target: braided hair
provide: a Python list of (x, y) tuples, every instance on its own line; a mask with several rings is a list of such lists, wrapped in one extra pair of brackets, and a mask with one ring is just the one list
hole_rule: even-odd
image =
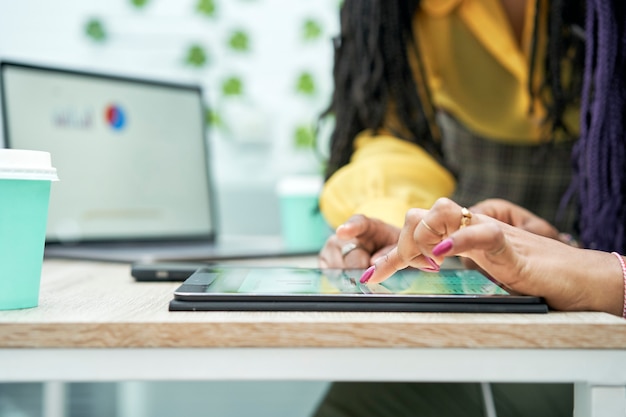
[(353, 140), (358, 133), (366, 129), (376, 131), (383, 127), (389, 104), (394, 103), (397, 116), (406, 131), (393, 133), (406, 140), (419, 144), (436, 157), (441, 154), (440, 145), (435, 141), (426, 107), (431, 101), (420, 99), (414, 74), (409, 63), (408, 50), (417, 50), (412, 28), (412, 20), (421, 0), (345, 0), (341, 10), (341, 32), (335, 43), (335, 62), (333, 72), (335, 87), (330, 106), (321, 117), (331, 114), (335, 117), (335, 127), (331, 136), (330, 153), (327, 168), (327, 178), (344, 165), (348, 163), (353, 151)]
[(582, 243), (588, 248), (626, 253), (626, 125), (624, 121), (626, 117), (626, 3), (622, 0), (587, 0), (586, 35), (586, 51), (583, 98), (581, 113), (581, 136), (574, 149), (574, 177), (570, 191), (578, 193), (580, 205), (579, 225)]
[[(329, 156), (326, 173), (326, 178), (348, 163), (353, 152), (353, 141), (356, 135), (366, 129), (376, 132), (381, 129), (391, 106), (403, 128), (401, 132), (392, 132), (398, 137), (421, 146), (441, 162), (441, 147), (431, 99), (413, 25), (413, 18), (420, 5), (420, 0), (344, 0), (340, 14), (341, 30), (339, 37), (335, 39), (335, 53), (333, 74), (335, 87), (330, 105), (322, 116), (334, 115), (335, 127), (331, 135)], [(538, 87), (532, 85), (534, 77), (529, 77), (529, 91), (532, 97), (539, 97), (547, 110), (545, 123), (554, 131), (561, 130), (568, 134), (563, 118), (565, 109), (570, 105), (580, 105), (584, 51), (584, 0), (563, 0), (538, 0), (530, 68), (533, 75), (539, 62), (544, 62), (542, 81)], [(541, 6), (545, 2), (549, 2), (547, 53), (545, 57), (538, 57), (537, 30)], [(411, 53), (417, 57), (418, 71), (412, 71), (409, 59)], [(569, 70), (567, 80), (562, 77), (565, 64)]]

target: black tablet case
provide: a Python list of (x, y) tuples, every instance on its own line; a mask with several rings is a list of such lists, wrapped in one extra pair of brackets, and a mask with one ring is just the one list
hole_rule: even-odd
[(455, 312), (478, 313), (548, 313), (548, 307), (544, 302), (532, 303), (460, 302), (379, 302), (372, 301), (364, 302), (330, 301), (292, 301), (288, 300), (282, 301), (187, 301), (174, 299), (169, 302), (169, 311), (318, 311), (351, 312)]

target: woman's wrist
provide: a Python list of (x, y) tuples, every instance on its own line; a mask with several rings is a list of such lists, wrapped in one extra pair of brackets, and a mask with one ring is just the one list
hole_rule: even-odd
[(569, 248), (556, 254), (550, 269), (552, 272), (550, 277), (543, 276), (545, 285), (541, 294), (552, 308), (564, 311), (602, 311), (622, 317), (624, 304), (624, 280), (621, 265), (611, 253), (594, 250)]
[[(605, 279), (600, 276), (600, 280), (607, 280), (610, 287), (616, 289), (621, 286), (620, 294), (622, 294), (621, 301), (621, 309), (618, 311), (615, 306), (615, 302), (608, 301), (604, 296), (597, 297), (592, 297), (592, 301), (595, 298), (595, 302), (591, 303), (591, 309), (605, 311), (610, 310), (612, 313), (620, 316), (626, 318), (626, 262), (624, 261), (624, 257), (616, 252), (612, 252), (611, 255), (617, 258), (621, 270), (621, 274), (613, 275), (610, 271), (606, 271), (606, 275)], [(570, 234), (566, 233), (558, 233), (558, 240), (574, 248), (580, 248), (578, 241)], [(604, 293), (602, 284), (598, 285), (600, 286), (594, 285), (598, 291), (591, 291), (592, 294), (598, 292), (602, 294)], [(610, 278), (610, 274), (620, 278), (619, 281), (614, 278)], [(612, 299), (616, 297), (609, 297)], [(611, 307), (607, 308), (610, 304)]]
[(617, 259), (621, 267), (622, 271), (622, 279), (624, 287), (623, 292), (624, 295), (623, 300), (622, 317), (626, 318), (626, 263), (624, 260), (623, 256), (615, 252), (610, 253), (615, 256)]
[(604, 311), (622, 317), (624, 312), (624, 272), (620, 262), (617, 262), (614, 255), (610, 253), (595, 251), (589, 251), (595, 257), (597, 255), (598, 259), (592, 263), (593, 267), (585, 271), (585, 285), (580, 289), (588, 291), (591, 311)]

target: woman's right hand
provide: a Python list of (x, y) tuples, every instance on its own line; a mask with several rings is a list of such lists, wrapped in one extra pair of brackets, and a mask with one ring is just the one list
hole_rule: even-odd
[(440, 265), (445, 257), (460, 256), (469, 258), (482, 270), (507, 287), (519, 293), (543, 297), (550, 306), (558, 310), (573, 310), (604, 311), (620, 316), (623, 308), (624, 286), (621, 265), (611, 253), (574, 248), (557, 240), (524, 230), (480, 213), (464, 211), (459, 205), (448, 199), (443, 198), (437, 201), (430, 210), (413, 209), (409, 211), (396, 248), (380, 259), (363, 276), (361, 282), (380, 283), (399, 270), (409, 266), (421, 268), (425, 265), (424, 259), (430, 259)]
[(377, 259), (383, 256), (397, 244), (401, 229), (375, 219), (358, 214), (353, 216), (336, 229), (336, 233), (329, 238), (320, 252), (318, 260), (320, 268), (361, 269), (369, 267)]
[[(510, 225), (532, 233), (554, 239), (560, 240), (558, 230), (546, 220), (538, 216), (526, 209), (507, 200), (496, 198), (492, 198), (481, 201), (468, 209), (475, 214), (483, 214)], [(472, 259), (465, 257), (461, 257), (460, 259), (465, 268), (482, 270)]]

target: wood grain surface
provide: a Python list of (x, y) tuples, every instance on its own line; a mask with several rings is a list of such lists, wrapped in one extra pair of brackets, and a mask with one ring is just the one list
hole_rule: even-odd
[[(137, 283), (132, 279), (129, 264), (62, 260), (46, 260), (44, 264), (39, 306), (31, 309), (0, 311), (0, 348), (23, 348), (188, 347), (342, 347), (533, 348), (626, 349), (626, 320), (603, 313), (586, 312), (574, 313), (551, 312), (546, 314), (392, 313), (302, 312), (168, 312), (168, 304), (178, 283)], [(316, 266), (315, 258), (281, 258), (283, 259), (237, 261), (238, 264)]]

